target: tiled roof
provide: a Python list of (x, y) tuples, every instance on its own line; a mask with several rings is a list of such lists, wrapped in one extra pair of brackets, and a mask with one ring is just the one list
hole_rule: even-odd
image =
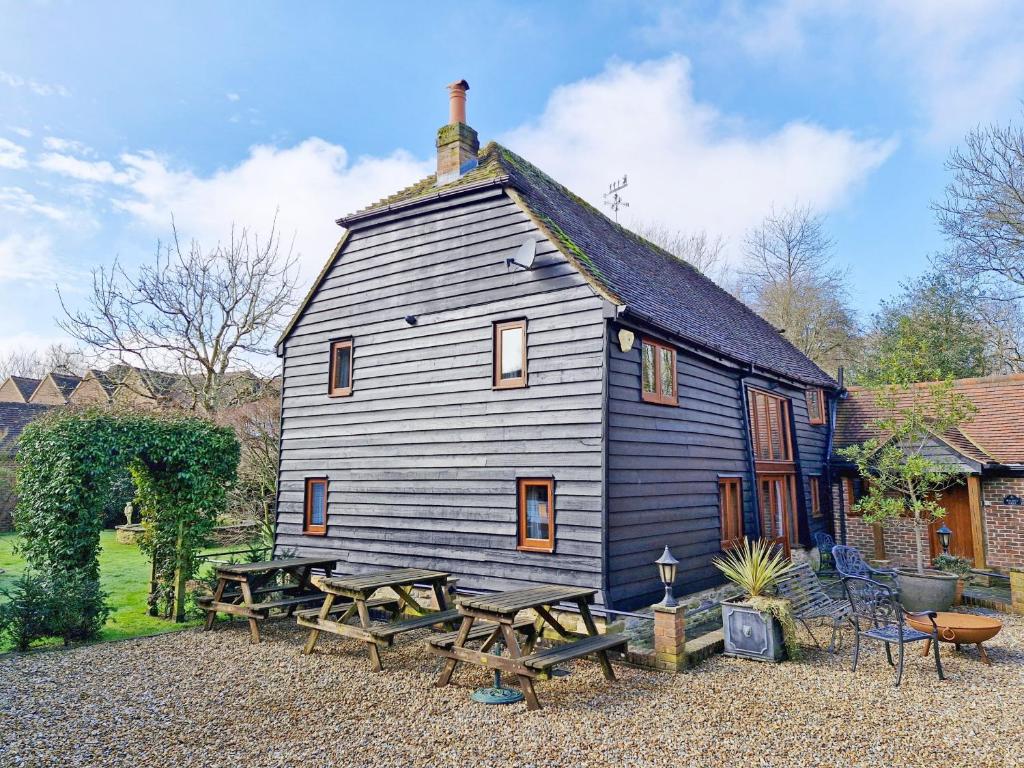
[(773, 326), (697, 270), (615, 222), (531, 164), (494, 141), (480, 150), (478, 167), (442, 187), (436, 186), (433, 175), (339, 222), (345, 224), (399, 206), (486, 183), (500, 183), (515, 190), (538, 223), (593, 285), (615, 302), (626, 305), (630, 313), (684, 339), (738, 361), (812, 385), (835, 387), (835, 382), (788, 341)]
[(26, 401), (31, 395), (42, 380), (33, 378), (16, 376), (11, 376), (10, 378)]
[(75, 375), (54, 372), (49, 375), (66, 399), (71, 394), (81, 381), (81, 377)]
[(0, 402), (0, 449), (8, 450), (27, 424), (50, 409), (50, 406), (25, 403)]
[[(954, 387), (969, 399), (977, 409), (972, 418), (953, 430), (938, 437), (965, 456), (983, 463), (1024, 464), (1024, 440), (1021, 435), (1024, 422), (1024, 374), (954, 380)], [(850, 387), (848, 399), (840, 402), (837, 413), (834, 445), (838, 448), (860, 443), (867, 439), (880, 436), (872, 425), (882, 414), (871, 392), (862, 388)], [(919, 388), (928, 387), (929, 383), (914, 385)]]

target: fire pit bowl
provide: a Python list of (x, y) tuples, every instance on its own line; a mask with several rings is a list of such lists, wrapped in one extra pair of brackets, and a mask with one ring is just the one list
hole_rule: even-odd
[[(982, 643), (991, 639), (1002, 630), (1002, 622), (995, 618), (973, 614), (949, 612), (938, 612), (936, 618), (940, 642), (952, 643), (958, 648), (962, 645), (977, 645), (983, 663), (991, 664)], [(933, 629), (928, 617), (907, 617), (907, 624), (920, 631), (930, 633)], [(930, 651), (930, 642), (926, 642), (924, 650), (925, 655)]]

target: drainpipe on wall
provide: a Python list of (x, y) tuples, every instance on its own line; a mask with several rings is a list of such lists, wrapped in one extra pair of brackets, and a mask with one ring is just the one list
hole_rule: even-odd
[[(844, 369), (840, 365), (838, 373), (839, 392), (829, 401), (829, 420), (827, 432), (827, 447), (826, 470), (831, 501), (833, 477), (832, 468), (832, 460), (836, 418), (839, 401), (847, 398), (848, 394), (844, 386)], [(838, 533), (841, 545), (847, 545), (847, 537), (845, 506), (842, 483), (840, 483), (838, 491), (839, 509), (839, 529)], [(834, 529), (833, 536), (837, 533)]]

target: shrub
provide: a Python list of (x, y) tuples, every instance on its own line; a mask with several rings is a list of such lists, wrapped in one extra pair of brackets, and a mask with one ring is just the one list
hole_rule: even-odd
[(35, 641), (52, 635), (54, 606), (49, 581), (37, 574), (25, 572), (15, 583), (12, 589), (4, 592), (5, 602), (0, 603), (0, 636), (6, 639), (20, 651), (26, 650)]
[(962, 578), (968, 576), (973, 566), (971, 559), (949, 554), (940, 554), (933, 559), (932, 564), (936, 569), (959, 576)]

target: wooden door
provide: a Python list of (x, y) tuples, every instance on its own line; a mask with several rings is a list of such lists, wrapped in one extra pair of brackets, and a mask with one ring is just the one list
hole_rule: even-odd
[(781, 547), (788, 558), (790, 551), (790, 527), (795, 511), (792, 476), (787, 474), (763, 474), (758, 476), (759, 494), (761, 513), (761, 532), (762, 538), (769, 540)]
[(932, 522), (929, 528), (930, 550), (932, 558), (941, 553), (942, 549), (936, 531), (945, 523), (952, 532), (950, 539), (949, 553), (971, 559), (975, 557), (968, 490), (966, 486), (956, 486), (943, 491), (939, 503), (946, 511), (946, 516), (940, 520)]

